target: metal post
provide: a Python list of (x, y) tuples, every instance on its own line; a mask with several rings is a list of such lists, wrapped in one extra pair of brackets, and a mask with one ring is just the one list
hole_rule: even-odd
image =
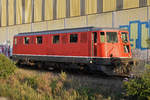
[[(149, 35), (149, 29), (150, 25), (149, 18), (149, 7), (147, 5), (147, 19), (148, 25), (147, 34)], [(148, 43), (147, 52), (147, 64), (149, 60), (149, 45)], [(149, 36), (148, 39), (149, 38), (150, 38)]]
[(48, 31), (48, 21), (46, 21), (46, 27)]
[(7, 41), (10, 39), (8, 39), (9, 37), (8, 26), (6, 28), (6, 43), (7, 45)]
[(114, 28), (115, 24), (115, 12), (112, 12), (112, 28)]
[(64, 30), (66, 27), (66, 18), (64, 18)]
[(86, 25), (88, 28), (88, 15), (86, 15)]
[(6, 0), (6, 27), (8, 27), (9, 23), (9, 14), (8, 9), (9, 11), (8, 7), (9, 5), (8, 4), (8, 0)]
[(33, 31), (32, 26), (33, 28), (32, 24), (34, 23), (34, 0), (30, 1), (32, 2), (31, 7), (32, 7), (31, 10), (31, 33)]
[(2, 16), (2, 5), (1, 0), (0, 1), (0, 28), (1, 26), (2, 18), (1, 20)]

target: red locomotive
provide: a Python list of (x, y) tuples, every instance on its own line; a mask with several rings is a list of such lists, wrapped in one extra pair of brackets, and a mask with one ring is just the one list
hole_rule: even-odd
[(13, 59), (18, 61), (21, 62), (26, 62), (42, 64), (55, 68), (55, 67), (60, 68), (70, 68), (74, 68), (89, 69), (95, 71), (100, 70), (108, 74), (113, 73), (127, 73), (127, 71), (118, 71), (118, 69), (125, 69), (119, 67), (113, 66), (121, 63), (127, 59), (131, 59), (132, 55), (131, 53), (131, 49), (129, 39), (129, 35), (128, 31), (120, 29), (114, 28), (106, 28), (88, 27), (85, 27), (81, 28), (66, 29), (58, 30), (54, 30), (37, 32), (21, 33), (18, 34), (14, 36), (13, 45)]

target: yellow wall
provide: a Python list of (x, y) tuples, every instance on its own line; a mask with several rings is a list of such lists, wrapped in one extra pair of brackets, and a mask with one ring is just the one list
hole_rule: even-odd
[[(42, 19), (42, 0), (34, 0), (34, 21), (37, 22), (41, 21)], [(56, 8), (57, 14), (57, 19), (64, 18), (66, 17), (66, 0), (57, 0), (57, 10)], [(85, 14), (92, 14), (97, 13), (97, 0), (85, 0)], [(45, 20), (53, 20), (53, 0), (45, 0)], [(80, 0), (70, 0), (70, 16), (80, 16)], [(25, 0), (25, 23), (30, 23), (32, 20), (32, 7), (31, 1), (33, 0)], [(116, 10), (116, 1), (118, 0), (103, 0), (103, 12), (112, 11)], [(22, 24), (22, 0), (16, 0), (16, 24)], [(8, 0), (9, 7), (8, 8), (9, 18), (8, 24), (10, 25), (14, 25), (14, 5), (14, 0)], [(134, 8), (139, 6), (139, 0), (123, 0), (123, 9)], [(7, 23), (6, 18), (6, 0), (1, 0), (2, 4), (2, 26), (6, 26)], [(148, 5), (150, 5), (150, 0), (147, 0)]]
[(58, 20), (60, 18), (62, 18), (66, 17), (66, 0), (57, 0), (57, 16)]
[(123, 9), (133, 8), (138, 7), (139, 7), (139, 0), (123, 0)]
[(71, 16), (79, 16), (80, 14), (80, 0), (70, 0), (70, 12)]
[(8, 0), (8, 7), (9, 5), (8, 10), (9, 16), (8, 21), (9, 19), (8, 25), (13, 25), (14, 23), (14, 0)]
[(1, 19), (2, 23), (1, 21), (2, 26), (6, 26), (6, 22), (7, 24), (6, 19), (6, 0), (1, 0), (2, 6), (2, 18)]
[(42, 0), (34, 0), (34, 21), (37, 22), (42, 20)]
[(53, 0), (45, 0), (45, 20), (52, 20), (53, 18)]
[(32, 6), (31, 8), (32, 4), (31, 5), (32, 1), (33, 0), (25, 0), (25, 23), (30, 23), (31, 22), (32, 14), (31, 15), (32, 11)]
[(103, 0), (103, 12), (111, 11), (116, 10), (116, 0)]
[(150, 0), (147, 0), (147, 4), (150, 5)]
[(97, 0), (85, 0), (86, 4), (85, 2), (86, 6), (86, 14), (98, 13), (97, 12)]
[(16, 0), (16, 24), (22, 24), (22, 0)]

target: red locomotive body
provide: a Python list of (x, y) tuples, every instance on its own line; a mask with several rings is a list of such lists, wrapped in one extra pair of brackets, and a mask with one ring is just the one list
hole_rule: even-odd
[[(89, 65), (93, 67), (93, 65), (101, 66), (104, 65), (111, 65), (117, 58), (117, 61), (123, 59), (127, 59), (131, 58), (131, 49), (129, 39), (129, 35), (128, 31), (118, 29), (108, 28), (83, 27), (85, 28), (64, 29), (60, 30), (45, 31), (37, 32), (21, 33), (14, 36), (13, 47), (13, 59), (18, 60), (25, 60), (37, 62), (48, 62), (67, 63), (71, 63), (81, 65)], [(102, 69), (102, 67), (98, 68), (99, 67), (94, 67), (97, 69)]]

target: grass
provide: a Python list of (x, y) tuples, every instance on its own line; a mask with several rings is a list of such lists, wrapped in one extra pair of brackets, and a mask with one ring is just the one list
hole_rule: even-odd
[(15, 73), (6, 78), (0, 78), (0, 96), (9, 98), (11, 100), (110, 100), (114, 99), (114, 100), (118, 99), (119, 100), (121, 95), (120, 93), (121, 89), (119, 89), (120, 87), (114, 82), (113, 81), (111, 85), (110, 83), (110, 81), (102, 80), (86, 77), (81, 77), (81, 78), (77, 76), (76, 77), (71, 75), (66, 75), (66, 73), (62, 72), (59, 74), (53, 74), (49, 72), (41, 72), (28, 70), (22, 69), (17, 69)]
[(26, 69), (21, 69), (17, 68), (13, 62), (3, 55), (0, 55), (0, 97), (6, 97), (10, 99), (11, 100), (116, 100), (120, 100), (122, 97), (121, 93), (122, 91), (122, 81), (118, 80), (110, 79), (106, 79), (83, 76), (77, 75), (68, 75), (64, 72), (58, 73), (57, 74), (49, 72), (45, 72), (40, 70), (38, 71)]

